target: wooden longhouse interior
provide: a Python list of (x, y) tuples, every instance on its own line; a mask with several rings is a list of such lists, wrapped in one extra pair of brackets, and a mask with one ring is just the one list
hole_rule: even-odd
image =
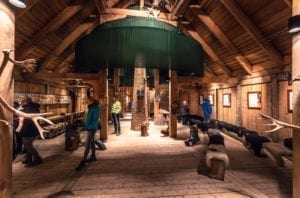
[[(294, 0), (61, 0), (44, 1), (40, 0), (24, 0), (16, 4), (17, 0), (0, 0), (0, 43), (2, 64), (0, 70), (0, 197), (180, 197), (300, 197), (300, 156), (291, 154), (300, 151), (300, 58), (299, 51), (300, 1)], [(85, 130), (80, 131), (81, 143), (73, 152), (65, 151), (65, 128), (55, 131), (47, 130), (42, 133), (45, 139), (39, 138), (33, 143), (43, 158), (43, 163), (32, 167), (23, 166), (21, 154), (14, 155), (13, 114), (19, 115), (8, 107), (26, 96), (30, 96), (34, 102), (39, 103), (41, 113), (53, 113), (44, 116), (56, 125), (61, 122), (73, 123), (84, 120), (87, 110), (85, 102), (90, 95), (101, 101), (101, 132), (96, 134), (108, 148), (104, 151), (96, 151), (97, 159), (81, 171), (75, 171), (76, 166), (82, 157), (85, 145)], [(229, 157), (229, 165), (223, 160), (212, 158), (211, 165), (206, 164), (210, 146), (206, 140), (211, 141), (212, 131), (217, 131), (225, 141), (224, 155)], [(112, 134), (113, 128), (111, 118), (112, 96), (118, 97), (122, 105), (120, 137)], [(214, 130), (204, 130), (202, 103), (207, 96), (212, 106), (211, 120)], [(183, 125), (177, 117), (182, 101), (187, 101), (190, 109), (188, 125)], [(184, 141), (189, 138), (192, 126), (196, 126), (200, 140), (194, 146), (185, 146)], [(254, 147), (248, 136), (252, 133), (264, 140), (252, 143), (259, 147)], [(40, 121), (41, 127), (47, 127), (46, 122)]]

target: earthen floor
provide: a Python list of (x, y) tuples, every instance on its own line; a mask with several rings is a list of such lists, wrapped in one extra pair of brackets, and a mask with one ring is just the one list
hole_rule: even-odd
[[(224, 181), (217, 180), (208, 178), (206, 174), (207, 169), (204, 163), (205, 155), (205, 144), (199, 144), (192, 147), (186, 147), (183, 141), (189, 137), (189, 128), (178, 123), (178, 135), (176, 139), (164, 136), (160, 133), (160, 129), (166, 129), (166, 125), (162, 126), (156, 126), (150, 123), (148, 137), (142, 137), (140, 131), (130, 131), (130, 121), (125, 119), (121, 121), (122, 135), (118, 136), (111, 135), (112, 125), (109, 125), (109, 134), (108, 139), (105, 143), (107, 150), (103, 151), (97, 150), (97, 161), (91, 163), (82, 171), (76, 173), (75, 168), (81, 159), (84, 149), (83, 145), (73, 152), (64, 151), (64, 134), (52, 139), (36, 141), (36, 145), (41, 155), (44, 159), (44, 163), (30, 168), (24, 167), (19, 156), (13, 164), (13, 197), (29, 198), (56, 197), (170, 197), (199, 197), (203, 198), (218, 197), (255, 197), (259, 198), (266, 197), (292, 197), (292, 166), (291, 162), (286, 162), (286, 167), (279, 167), (268, 158), (258, 158), (253, 155), (239, 142), (229, 137), (225, 136), (225, 144), (230, 160), (230, 166), (226, 171)], [(197, 173), (197, 167), (200, 162), (200, 174)]]

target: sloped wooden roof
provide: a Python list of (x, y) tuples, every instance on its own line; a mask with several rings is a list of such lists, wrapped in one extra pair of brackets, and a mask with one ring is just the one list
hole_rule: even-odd
[[(238, 77), (245, 74), (250, 75), (262, 71), (274, 71), (279, 72), (289, 67), (291, 50), (291, 36), (287, 30), (287, 22), (291, 14), (291, 0), (178, 0), (168, 0), (169, 4), (159, 8), (161, 12), (158, 18), (177, 26), (181, 31), (197, 40), (202, 46), (205, 52), (204, 58), (205, 72), (205, 77)], [(97, 25), (114, 19), (123, 18), (127, 15), (134, 15), (141, 14), (147, 16), (146, 10), (134, 13), (126, 8), (134, 5), (138, 6), (141, 2), (137, 0), (53, 0), (49, 1), (37, 0), (27, 0), (27, 9), (14, 8), (16, 15), (15, 55), (18, 60), (29, 58), (34, 58), (39, 62), (36, 74), (48, 72), (56, 75), (62, 75), (72, 72), (72, 65), (75, 57), (74, 48), (77, 41), (83, 36), (90, 33)], [(144, 0), (145, 5), (152, 6), (152, 1)]]

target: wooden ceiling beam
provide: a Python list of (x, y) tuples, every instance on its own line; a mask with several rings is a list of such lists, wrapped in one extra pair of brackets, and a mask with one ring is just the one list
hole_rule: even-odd
[(284, 1), (289, 8), (292, 8), (292, 0), (284, 0)]
[(41, 69), (50, 69), (49, 64), (58, 56), (70, 45), (76, 40), (90, 28), (93, 26), (97, 25), (96, 24), (95, 22), (89, 22), (87, 23), (83, 23), (79, 26), (64, 39), (56, 49), (55, 49), (53, 54), (51, 54), (47, 55), (41, 65)]
[(172, 10), (171, 17), (172, 20), (177, 18), (180, 17), (180, 12), (183, 12), (180, 10), (185, 9), (189, 8), (186, 6), (189, 4), (190, 0), (179, 0), (176, 5), (175, 4)]
[(24, 73), (23, 76), (26, 79), (36, 79), (45, 80), (49, 81), (58, 82), (58, 80), (72, 80), (76, 79), (91, 80), (99, 80), (99, 74), (92, 74), (74, 73), (55, 73), (47, 71), (43, 70), (45, 71), (26, 73)]
[(15, 14), (15, 16), (17, 19), (21, 17), (27, 12), (33, 8), (36, 4), (40, 2), (40, 0), (27, 0), (26, 3), (26, 8), (24, 9), (16, 9)]
[(231, 76), (231, 72), (229, 68), (226, 65), (218, 56), (214, 51), (204, 40), (198, 33), (198, 32), (191, 30), (187, 30), (188, 34), (197, 41), (201, 44), (204, 50), (211, 59), (219, 65), (221, 70), (225, 73), (226, 76)]
[(238, 78), (232, 78), (228, 77), (224, 78), (206, 77), (191, 77), (183, 76), (179, 76), (177, 77), (178, 83), (192, 84), (213, 83), (221, 83), (232, 84), (236, 84), (240, 81), (239, 80)]
[(69, 19), (79, 11), (81, 10), (82, 6), (78, 5), (73, 5), (75, 6), (69, 6), (65, 9), (53, 19), (43, 28), (32, 37), (31, 42), (28, 42), (23, 45), (16, 50), (16, 57), (19, 59), (23, 59), (34, 49), (34, 45), (39, 42), (43, 39), (50, 33), (55, 31), (60, 27)]
[(239, 51), (231, 42), (228, 38), (221, 30), (217, 25), (207, 14), (202, 11), (199, 11), (197, 14), (198, 17), (207, 27), (222, 44), (231, 54), (234, 54), (234, 56), (237, 61), (244, 69), (248, 74), (251, 74), (252, 72), (252, 66), (248, 61)]
[[(142, 10), (132, 10), (128, 9), (114, 8), (110, 8), (106, 9), (106, 14), (114, 15), (125, 16), (133, 16), (140, 17), (149, 18), (149, 14), (146, 11)], [(169, 20), (169, 15), (171, 14), (160, 12), (160, 14), (158, 16), (157, 20), (162, 21), (166, 23), (170, 24), (174, 26), (177, 26), (177, 22), (175, 21)]]
[(106, 1), (100, 0), (93, 0), (94, 4), (97, 9), (99, 15), (100, 15), (104, 13), (107, 6), (106, 3)]
[(223, 4), (227, 9), (234, 17), (240, 24), (249, 34), (258, 44), (269, 56), (275, 63), (278, 67), (282, 67), (283, 63), (283, 58), (281, 54), (272, 46), (272, 44), (267, 41), (263, 42), (260, 42), (264, 40), (265, 40), (265, 36), (262, 34), (258, 28), (247, 16), (233, 0), (221, 0), (220, 2), (224, 3)]
[(65, 66), (71, 66), (71, 62), (73, 62), (75, 58), (75, 52), (73, 51), (69, 56), (56, 67), (53, 71), (55, 73), (60, 73), (64, 70), (61, 68), (65, 68)]

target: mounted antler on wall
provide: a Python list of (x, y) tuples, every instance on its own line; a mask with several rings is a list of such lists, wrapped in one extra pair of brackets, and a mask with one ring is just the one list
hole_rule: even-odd
[[(52, 114), (53, 113), (25, 113), (21, 111), (19, 111), (15, 109), (6, 102), (2, 96), (0, 96), (0, 102), (2, 105), (4, 107), (9, 111), (13, 113), (19, 117), (20, 119), (18, 127), (18, 128), (15, 130), (20, 131), (23, 125), (24, 118), (26, 118), (31, 119), (37, 128), (39, 132), (42, 139), (45, 139), (43, 133), (44, 129), (39, 125), (38, 120), (43, 120), (49, 124), (53, 124), (51, 121), (41, 116)], [(36, 60), (34, 59), (27, 59), (23, 61), (17, 61), (10, 58), (9, 55), (13, 50), (11, 49), (3, 49), (2, 52), (4, 53), (4, 57), (1, 66), (0, 71), (0, 75), (3, 71), (3, 70), (9, 61), (31, 72), (33, 71), (35, 66), (36, 66)], [(0, 121), (5, 123), (6, 125), (10, 125), (8, 121), (2, 120), (0, 120)]]
[(275, 126), (276, 127), (270, 130), (264, 132), (274, 132), (280, 129), (285, 127), (289, 128), (293, 128), (300, 129), (300, 126), (295, 125), (280, 121), (275, 119), (270, 116), (266, 115), (262, 113), (260, 113), (261, 117), (265, 119), (269, 120), (273, 123), (269, 124), (264, 124), (267, 125)]

